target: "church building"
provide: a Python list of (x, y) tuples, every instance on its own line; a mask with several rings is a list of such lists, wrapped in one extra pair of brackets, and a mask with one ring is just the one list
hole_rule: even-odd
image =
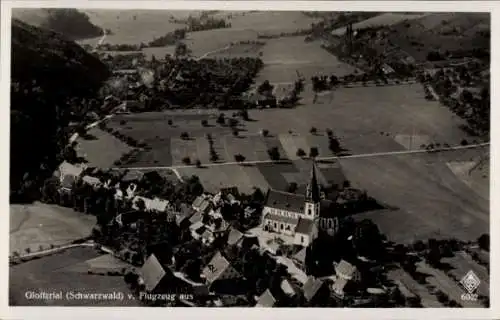
[(284, 192), (270, 189), (267, 194), (266, 203), (263, 210), (263, 219), (262, 223), (264, 231), (277, 233), (293, 237), (293, 243), (299, 245), (306, 247), (318, 236), (318, 230), (323, 230), (333, 235), (339, 230), (339, 220), (334, 211), (333, 201), (322, 199), (320, 187), (317, 176), (315, 162), (313, 162), (311, 172), (311, 177), (306, 189), (305, 195)]

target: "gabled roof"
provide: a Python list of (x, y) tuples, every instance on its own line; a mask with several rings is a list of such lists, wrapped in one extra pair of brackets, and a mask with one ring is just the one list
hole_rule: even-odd
[(157, 258), (153, 253), (146, 261), (142, 267), (140, 271), (141, 276), (144, 281), (145, 287), (149, 293), (155, 289), (166, 274), (166, 272)]
[(129, 171), (123, 176), (121, 180), (124, 182), (141, 181), (144, 175), (144, 173), (143, 172), (135, 170), (130, 170), (132, 171)]
[(303, 289), (304, 291), (304, 297), (309, 301), (313, 299), (323, 284), (323, 281), (319, 279), (313, 278), (315, 277), (310, 276), (305, 284)]
[(243, 237), (243, 233), (242, 233), (238, 230), (234, 228), (232, 228), (229, 234), (227, 242), (229, 245), (233, 245), (239, 242)]
[(196, 221), (196, 222), (190, 225), (189, 229), (193, 231), (195, 231), (199, 229), (205, 225), (201, 222), (203, 221)]
[(303, 264), (305, 263), (307, 254), (307, 247), (303, 247), (302, 249), (293, 256), (293, 259)]
[(100, 184), (101, 184), (101, 182), (98, 178), (87, 175), (85, 175), (82, 179), (84, 182), (92, 186), (96, 186)]
[(203, 220), (203, 216), (201, 212), (196, 212), (189, 218), (189, 222), (192, 224), (199, 222), (201, 222)]
[(205, 277), (205, 278), (209, 283), (213, 283), (215, 281), (231, 266), (228, 260), (222, 255), (220, 251), (218, 251), (207, 265), (203, 270), (202, 273)]
[(73, 185), (76, 180), (76, 178), (75, 176), (70, 174), (67, 174), (63, 176), (62, 180), (61, 185), (63, 188), (72, 189)]
[(348, 280), (344, 279), (345, 278), (338, 277), (334, 282), (332, 286), (332, 290), (338, 293), (342, 294), (344, 291), (344, 289), (347, 284)]
[(202, 202), (206, 199), (202, 196), (199, 196), (193, 201), (192, 206), (197, 208), (201, 206)]
[(345, 277), (345, 278), (350, 279), (353, 275), (357, 269), (356, 268), (355, 266), (348, 262), (344, 260), (342, 260), (335, 266), (335, 270), (338, 276)]
[(59, 165), (58, 170), (60, 174), (61, 177), (64, 177), (66, 175), (72, 175), (76, 177), (80, 176), (83, 171), (84, 171), (85, 167), (86, 166), (72, 164), (66, 161), (64, 161)]
[(268, 288), (259, 298), (257, 302), (256, 307), (272, 307), (275, 305), (276, 301), (276, 300)]
[(314, 227), (314, 221), (309, 219), (299, 218), (299, 219), (295, 232), (297, 233), (309, 235), (312, 231)]
[(280, 286), (284, 293), (290, 296), (294, 296), (296, 293), (296, 292), (291, 283), (286, 279), (284, 279), (281, 283), (281, 285)]

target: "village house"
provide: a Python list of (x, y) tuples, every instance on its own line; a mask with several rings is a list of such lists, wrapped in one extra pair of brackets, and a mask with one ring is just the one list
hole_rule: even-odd
[(59, 191), (63, 194), (71, 194), (74, 184), (80, 177), (83, 172), (87, 166), (78, 164), (79, 165), (72, 164), (65, 161), (60, 164), (55, 174), (59, 179), (60, 185), (60, 189)]
[(194, 282), (186, 278), (181, 274), (177, 272), (173, 272), (170, 268), (164, 266), (155, 254), (151, 254), (143, 265), (139, 272), (139, 283), (144, 285), (144, 291), (148, 293), (187, 294), (207, 295), (208, 291), (205, 284)]
[(309, 304), (321, 304), (326, 302), (329, 298), (329, 292), (328, 287), (324, 281), (310, 276), (307, 281), (304, 285), (303, 289), (303, 293), (304, 297)]
[(280, 287), (283, 292), (284, 293), (289, 297), (293, 297), (297, 295), (298, 291), (298, 290), (297, 286), (287, 279), (284, 279), (281, 283)]
[(210, 291), (218, 293), (233, 294), (243, 289), (243, 287), (237, 285), (237, 281), (242, 279), (241, 275), (221, 253), (219, 250), (203, 270), (201, 276), (205, 279), (206, 283), (210, 286)]
[(94, 190), (95, 189), (99, 188), (102, 184), (100, 180), (100, 179), (97, 178), (92, 176), (86, 175), (82, 178), (83, 183), (84, 183), (91, 186)]
[(192, 208), (198, 212), (203, 213), (207, 213), (213, 208), (213, 204), (207, 196), (202, 195), (200, 196), (199, 196), (194, 200), (192, 204)]
[(348, 284), (356, 283), (360, 281), (361, 277), (360, 273), (356, 267), (350, 263), (342, 259), (341, 262), (335, 265), (336, 277), (332, 286), (332, 291), (337, 297), (342, 298), (345, 296), (345, 289)]
[(147, 211), (162, 212), (166, 212), (169, 207), (169, 201), (157, 198), (155, 198), (151, 199), (146, 197), (140, 196), (135, 196), (132, 201), (132, 208), (136, 210), (140, 210), (139, 203), (142, 201), (144, 205), (145, 210)]
[(329, 233), (333, 235), (339, 230), (339, 219), (331, 210), (333, 203), (328, 200), (322, 199), (316, 171), (316, 166), (314, 161), (312, 166), (310, 182), (307, 186), (305, 196), (301, 195), (273, 190), (268, 191), (265, 204), (262, 215), (263, 215), (262, 223), (264, 231), (282, 234), (293, 238), (293, 243), (297, 245), (308, 246), (317, 238), (319, 228), (330, 231)]
[(227, 244), (230, 246), (238, 244), (242, 239), (245, 236), (240, 231), (234, 228), (231, 228), (231, 229), (228, 236)]

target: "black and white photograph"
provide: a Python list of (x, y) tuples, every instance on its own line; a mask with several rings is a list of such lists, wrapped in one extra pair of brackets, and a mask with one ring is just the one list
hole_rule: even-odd
[(420, 11), (375, 11), (305, 10), (225, 10), (171, 9), (123, 8), (70, 7), (11, 7), (10, 34), (10, 48), (10, 98), (9, 230), (8, 303), (11, 307), (43, 307), (346, 308), (490, 308), (490, 100), (491, 12)]

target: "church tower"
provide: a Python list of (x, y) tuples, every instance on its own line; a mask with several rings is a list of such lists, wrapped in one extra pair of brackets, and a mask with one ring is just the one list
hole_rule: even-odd
[(319, 218), (321, 197), (320, 192), (320, 187), (318, 183), (316, 171), (316, 165), (314, 159), (312, 163), (311, 176), (310, 181), (306, 188), (305, 200), (305, 204), (304, 208), (305, 212), (305, 218), (312, 220), (315, 220)]

